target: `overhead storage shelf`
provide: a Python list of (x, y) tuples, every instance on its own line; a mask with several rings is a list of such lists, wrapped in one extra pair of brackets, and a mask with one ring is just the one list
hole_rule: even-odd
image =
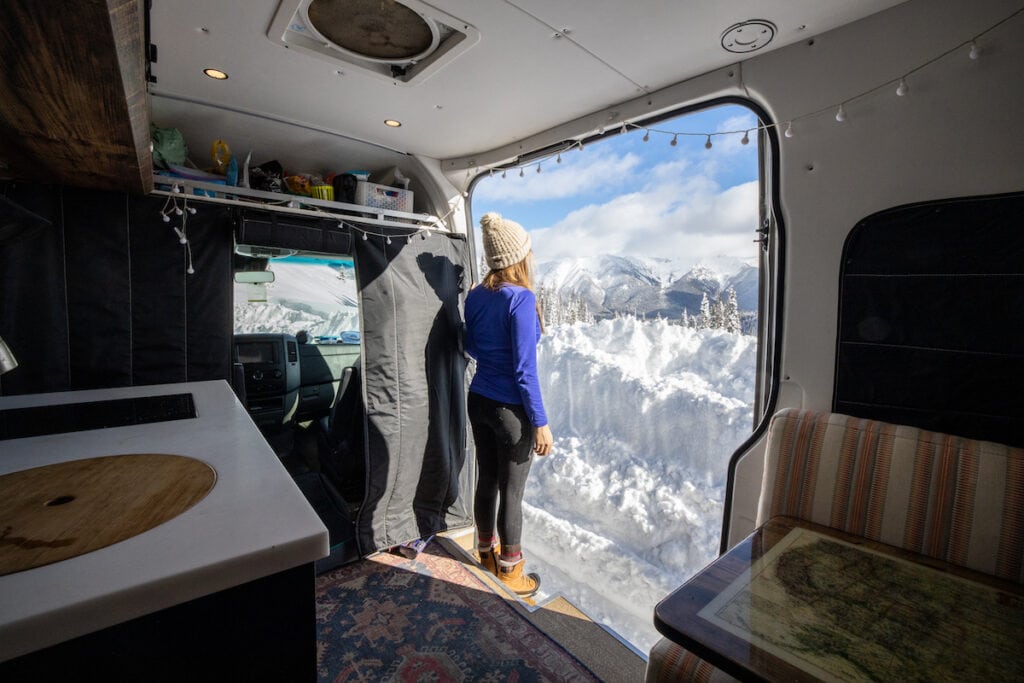
[(195, 201), (230, 205), (251, 209), (258, 208), (262, 210), (313, 217), (322, 219), (329, 218), (341, 221), (351, 221), (366, 225), (436, 230), (451, 232), (442, 220), (431, 214), (407, 212), (313, 198), (299, 195), (284, 194), (188, 179), (157, 176), (157, 188), (168, 187), (172, 189), (155, 189), (152, 194), (177, 198), (190, 202)]

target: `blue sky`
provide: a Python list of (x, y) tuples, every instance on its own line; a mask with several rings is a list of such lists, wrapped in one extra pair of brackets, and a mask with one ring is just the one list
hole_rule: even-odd
[[(741, 145), (742, 133), (712, 136), (712, 149), (705, 149), (708, 133), (756, 128), (756, 119), (750, 111), (737, 105), (726, 105), (663, 121), (653, 126), (648, 143), (642, 141), (645, 131), (639, 128), (562, 154), (562, 162), (557, 164), (554, 158), (541, 162), (542, 172), (536, 173), (536, 165), (525, 167), (521, 178), (518, 169), (480, 179), (472, 193), (473, 220), (492, 210), (520, 223), (531, 232), (536, 258), (540, 261), (569, 257), (608, 254), (670, 257), (691, 263), (724, 255), (749, 260), (756, 254), (753, 242), (757, 225), (758, 170), (756, 134), (751, 132), (749, 145)], [(674, 133), (679, 133), (675, 147), (670, 144)]]

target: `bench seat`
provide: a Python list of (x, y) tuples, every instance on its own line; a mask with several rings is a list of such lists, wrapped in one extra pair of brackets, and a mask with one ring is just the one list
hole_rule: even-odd
[[(770, 423), (766, 445), (765, 467), (757, 518), (758, 525), (777, 515), (797, 517), (1024, 585), (1024, 449), (841, 414), (789, 408), (776, 414)], [(646, 681), (724, 681), (733, 679), (698, 657), (663, 638), (650, 651)]]

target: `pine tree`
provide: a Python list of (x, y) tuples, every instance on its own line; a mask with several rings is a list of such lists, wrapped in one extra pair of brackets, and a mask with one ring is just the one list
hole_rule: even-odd
[(713, 329), (724, 329), (725, 306), (720, 293), (713, 305), (711, 307), (711, 322), (710, 327)]
[(740, 334), (742, 329), (736, 292), (732, 286), (727, 290), (727, 299), (725, 308), (724, 323), (724, 328), (729, 332), (735, 334)]
[(700, 313), (696, 325), (697, 329), (706, 329), (710, 328), (712, 319), (710, 303), (706, 291), (703, 295), (700, 307)]

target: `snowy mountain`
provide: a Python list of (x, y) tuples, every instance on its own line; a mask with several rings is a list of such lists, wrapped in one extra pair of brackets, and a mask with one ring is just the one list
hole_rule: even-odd
[(539, 263), (537, 267), (538, 284), (565, 299), (581, 297), (596, 319), (607, 319), (622, 314), (651, 319), (660, 317), (678, 321), (685, 309), (691, 317), (699, 313), (701, 301), (705, 293), (712, 302), (731, 287), (735, 289), (740, 310), (748, 319), (757, 308), (757, 268), (742, 260), (728, 257), (702, 262), (688, 269), (673, 259), (605, 255)]

